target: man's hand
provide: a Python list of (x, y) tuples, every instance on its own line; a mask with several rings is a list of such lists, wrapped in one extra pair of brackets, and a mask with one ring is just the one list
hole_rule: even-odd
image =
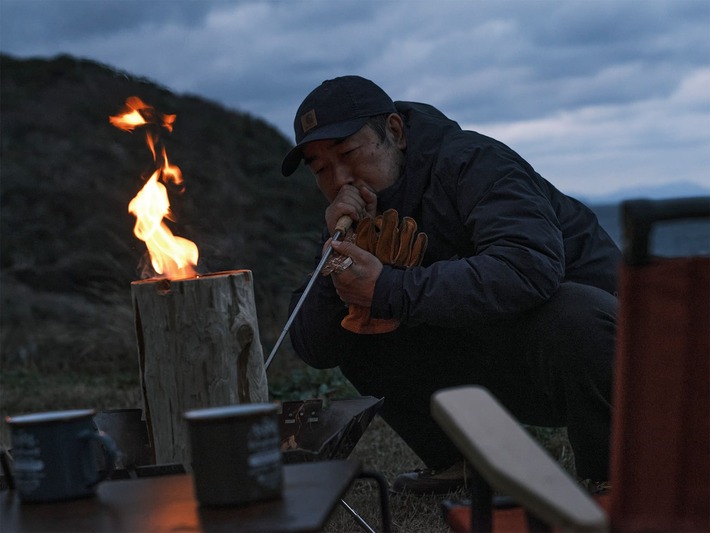
[(366, 187), (356, 187), (352, 185), (344, 185), (339, 191), (335, 198), (326, 209), (325, 214), (325, 218), (329, 233), (332, 235), (335, 231), (335, 227), (338, 220), (345, 215), (351, 218), (355, 224), (366, 217), (375, 217), (377, 202), (377, 197), (375, 193)]
[(332, 276), (333, 282), (337, 293), (343, 302), (369, 308), (371, 306), (375, 285), (384, 265), (372, 254), (360, 248), (352, 242), (333, 241), (333, 250), (339, 254), (350, 257), (353, 261), (352, 265), (340, 273)]

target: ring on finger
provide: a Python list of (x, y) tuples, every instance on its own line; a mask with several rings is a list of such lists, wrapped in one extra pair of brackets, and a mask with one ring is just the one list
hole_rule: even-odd
[(353, 261), (351, 257), (347, 257), (344, 261), (335, 267), (334, 272), (335, 274), (339, 274), (343, 272), (353, 264)]

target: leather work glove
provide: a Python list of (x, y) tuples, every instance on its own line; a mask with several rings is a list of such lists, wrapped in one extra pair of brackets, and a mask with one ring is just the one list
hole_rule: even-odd
[[(420, 265), (427, 247), (428, 239), (426, 233), (421, 232), (417, 233), (417, 223), (413, 218), (404, 216), (400, 224), (398, 212), (394, 209), (390, 209), (374, 218), (365, 218), (358, 223), (355, 242), (359, 247), (375, 255), (383, 264), (399, 268), (407, 268)], [(350, 304), (348, 314), (341, 322), (342, 327), (352, 332), (362, 334), (371, 334), (386, 333), (396, 330), (401, 323), (396, 319), (377, 319), (371, 317), (369, 308)]]

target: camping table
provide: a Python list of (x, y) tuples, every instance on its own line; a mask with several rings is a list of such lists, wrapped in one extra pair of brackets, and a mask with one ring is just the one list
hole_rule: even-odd
[(210, 531), (313, 531), (322, 529), (329, 516), (353, 481), (362, 472), (359, 461), (345, 460), (284, 465), (284, 486), (281, 498), (239, 507), (203, 508), (194, 498), (192, 475), (188, 474), (110, 481), (101, 484), (95, 497), (64, 502), (33, 504), (21, 504), (15, 491), (4, 491), (0, 496), (0, 531), (21, 533), (30, 531), (105, 532)]

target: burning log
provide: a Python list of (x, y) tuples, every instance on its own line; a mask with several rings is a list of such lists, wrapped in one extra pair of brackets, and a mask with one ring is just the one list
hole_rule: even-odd
[(195, 243), (173, 234), (165, 221), (173, 220), (166, 183), (182, 186), (182, 173), (176, 165), (170, 163), (158, 133), (164, 129), (171, 133), (176, 116), (160, 113), (137, 97), (129, 97), (122, 113), (109, 117), (110, 123), (127, 132), (142, 128), (155, 165), (153, 173), (139, 192), (129, 203), (128, 209), (136, 218), (134, 234), (146, 244), (153, 272), (161, 277), (132, 282), (133, 306), (138, 345), (141, 389), (149, 436), (157, 463), (180, 463), (189, 467), (188, 435), (182, 414), (188, 410), (269, 400), (254, 299), (251, 270), (237, 270), (201, 276), (195, 275), (199, 252)]
[(189, 466), (188, 433), (182, 415), (186, 410), (232, 404), (268, 401), (268, 391), (254, 299), (252, 273), (248, 270), (236, 270), (178, 280), (151, 279), (132, 282), (131, 287), (138, 347), (141, 387), (149, 434), (157, 463), (180, 463)]

